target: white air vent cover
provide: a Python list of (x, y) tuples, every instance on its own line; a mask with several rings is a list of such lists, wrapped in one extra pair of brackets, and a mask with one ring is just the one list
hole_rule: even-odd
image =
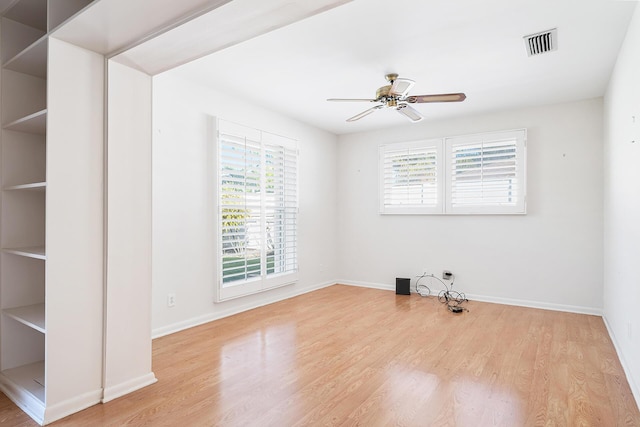
[(530, 35), (524, 37), (528, 56), (533, 56), (556, 50), (557, 48), (557, 29), (553, 29)]

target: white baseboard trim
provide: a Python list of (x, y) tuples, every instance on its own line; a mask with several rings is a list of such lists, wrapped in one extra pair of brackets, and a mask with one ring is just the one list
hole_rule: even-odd
[(618, 340), (606, 316), (604, 314), (602, 317), (607, 330), (610, 337), (612, 341), (617, 354), (625, 374), (628, 383), (630, 387), (638, 408), (640, 408), (640, 388), (638, 384), (634, 380), (629, 362), (624, 355)]
[(0, 376), (0, 390), (23, 411), (39, 424), (43, 425), (45, 414), (45, 408), (42, 402), (37, 399), (21, 387), (16, 386), (13, 382), (4, 376)]
[(591, 315), (602, 316), (602, 309), (598, 308), (567, 305), (535, 301), (485, 296), (466, 293), (466, 297), (471, 300), (500, 304), (518, 306), (548, 310)]
[(93, 391), (85, 393), (57, 404), (46, 407), (44, 417), (44, 424), (48, 424), (85, 409), (94, 405), (100, 403), (102, 395), (102, 389), (98, 389)]
[(380, 283), (366, 282), (346, 280), (339, 280), (335, 283), (351, 286), (377, 289), (386, 290), (390, 290), (395, 291), (395, 285), (381, 284)]
[[(533, 301), (507, 298), (493, 297), (465, 293), (466, 297), (470, 300), (508, 305), (520, 306), (524, 307), (575, 313), (602, 316), (602, 308), (585, 307)], [(395, 285), (345, 280), (339, 280), (337, 283), (346, 285), (395, 291)]]
[(7, 396), (22, 410), (40, 425), (45, 425), (54, 422), (74, 413), (78, 412), (101, 402), (102, 389), (91, 391), (53, 405), (46, 406), (23, 388), (15, 386), (10, 380), (3, 378), (0, 382), (0, 390)]
[(105, 403), (155, 383), (157, 380), (153, 372), (144, 375), (112, 386), (105, 387), (102, 397), (101, 402)]
[(298, 290), (289, 295), (285, 296), (270, 297), (262, 301), (243, 305), (224, 310), (216, 311), (158, 328), (152, 330), (152, 337), (153, 339), (168, 335), (213, 321), (270, 304), (291, 298), (327, 287), (334, 285), (337, 282), (331, 281), (318, 284)]

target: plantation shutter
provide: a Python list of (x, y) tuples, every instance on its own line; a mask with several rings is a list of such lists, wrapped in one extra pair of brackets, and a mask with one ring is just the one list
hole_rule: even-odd
[(297, 141), (220, 120), (218, 127), (218, 156), (219, 250), (221, 254), (218, 301), (252, 293), (294, 282), (298, 277), (283, 277), (297, 272), (297, 217), (298, 211), (297, 188)]
[(447, 138), (445, 142), (449, 166), (447, 172), (447, 184), (448, 192), (447, 211), (451, 213), (525, 213), (525, 130), (520, 130), (452, 138)]
[(380, 147), (380, 213), (438, 213), (442, 211), (441, 168), (441, 140), (436, 141), (424, 141), (401, 144), (396, 144)]
[[(277, 274), (288, 273), (297, 271), (297, 221), (298, 205), (297, 182), (297, 151), (292, 144), (283, 144), (282, 138), (274, 135), (265, 135), (265, 139), (266, 193), (265, 209), (267, 246), (267, 264), (270, 274)], [(281, 145), (277, 144), (278, 140)]]
[(220, 185), (221, 229), (222, 251), (224, 255), (222, 265), (222, 272), (223, 284), (241, 280), (246, 280), (260, 275), (260, 250), (262, 243), (260, 230), (261, 224), (261, 163), (260, 141), (253, 140), (249, 137), (241, 137), (220, 132)]

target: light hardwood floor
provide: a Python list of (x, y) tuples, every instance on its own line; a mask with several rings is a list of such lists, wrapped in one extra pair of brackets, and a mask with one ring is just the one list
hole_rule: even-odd
[[(600, 317), (475, 302), (467, 302), (468, 312), (453, 315), (434, 299), (417, 296), (395, 296), (394, 292), (337, 285), (155, 340), (153, 346), (153, 368), (159, 383), (104, 405), (97, 405), (51, 425), (56, 426), (322, 426), (326, 425), (377, 426), (640, 426), (640, 415), (604, 325)], [(0, 424), (15, 426), (36, 426), (3, 397), (0, 401)]]

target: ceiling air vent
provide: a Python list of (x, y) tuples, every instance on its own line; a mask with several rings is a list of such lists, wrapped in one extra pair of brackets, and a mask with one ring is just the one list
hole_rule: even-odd
[(557, 48), (557, 29), (553, 29), (530, 35), (524, 37), (528, 56), (533, 56), (556, 50)]

